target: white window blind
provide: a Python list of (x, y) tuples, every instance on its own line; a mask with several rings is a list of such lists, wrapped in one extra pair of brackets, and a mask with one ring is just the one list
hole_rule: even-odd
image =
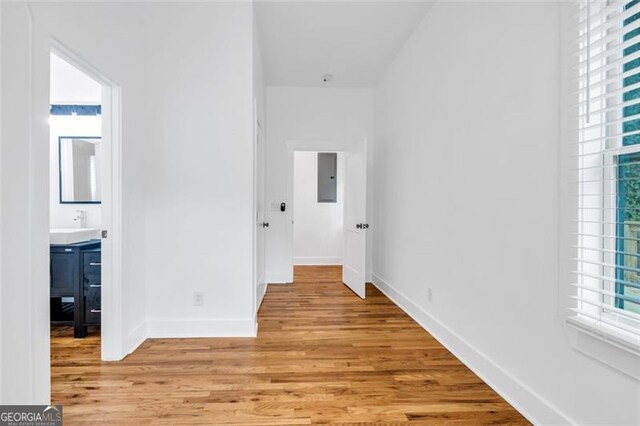
[(568, 321), (572, 324), (624, 348), (640, 353), (640, 0), (612, 1), (584, 1), (579, 3), (573, 20), (575, 39), (574, 60), (571, 69), (575, 103), (573, 114), (577, 136), (570, 141), (575, 181), (573, 198), (577, 201), (574, 270)]

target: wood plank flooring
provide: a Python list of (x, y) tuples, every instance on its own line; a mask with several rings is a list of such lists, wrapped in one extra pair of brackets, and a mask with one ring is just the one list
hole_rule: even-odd
[(215, 424), (278, 425), (332, 423), (391, 424), (529, 424), (522, 416), (372, 285), (367, 285), (367, 299), (363, 301), (341, 283), (339, 267), (296, 267), (294, 285), (270, 285), (259, 313), (258, 338), (180, 339), (150, 339), (122, 362), (104, 363), (99, 360), (99, 333), (83, 339), (72, 339), (72, 328), (55, 328), (52, 332), (52, 402), (63, 404), (65, 424)]

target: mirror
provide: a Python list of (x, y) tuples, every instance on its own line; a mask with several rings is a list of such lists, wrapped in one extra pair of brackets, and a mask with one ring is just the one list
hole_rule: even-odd
[(101, 137), (59, 137), (59, 180), (60, 204), (84, 204), (101, 202), (101, 193), (99, 173), (101, 142)]

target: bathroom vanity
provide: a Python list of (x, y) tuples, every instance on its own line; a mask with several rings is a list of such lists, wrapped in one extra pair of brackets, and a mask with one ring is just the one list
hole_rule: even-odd
[[(101, 240), (92, 240), (67, 244), (50, 244), (50, 288), (52, 324), (74, 325), (74, 337), (79, 338), (86, 337), (88, 325), (100, 325), (101, 311)], [(73, 310), (72, 315), (64, 301), (68, 298), (73, 298)]]
[[(87, 210), (77, 210), (72, 222), (78, 227), (56, 228), (50, 229), (50, 308), (52, 324), (73, 325), (75, 338), (85, 337), (87, 333), (87, 326), (98, 326), (101, 322), (101, 252), (100, 229), (87, 227)], [(91, 205), (91, 212), (97, 212), (101, 203), (100, 169), (101, 159), (101, 138), (97, 136), (59, 136), (58, 141), (58, 187), (59, 205)], [(56, 219), (50, 223), (70, 225), (70, 221), (60, 218), (70, 210), (67, 206), (63, 209), (58, 209)], [(52, 210), (58, 206), (52, 204)]]

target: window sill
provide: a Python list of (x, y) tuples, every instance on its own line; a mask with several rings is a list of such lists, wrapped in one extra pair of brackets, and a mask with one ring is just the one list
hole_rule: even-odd
[(567, 318), (569, 339), (573, 348), (635, 379), (640, 381), (640, 339), (616, 334), (615, 328), (610, 328), (605, 324), (600, 324), (592, 320), (574, 316)]

